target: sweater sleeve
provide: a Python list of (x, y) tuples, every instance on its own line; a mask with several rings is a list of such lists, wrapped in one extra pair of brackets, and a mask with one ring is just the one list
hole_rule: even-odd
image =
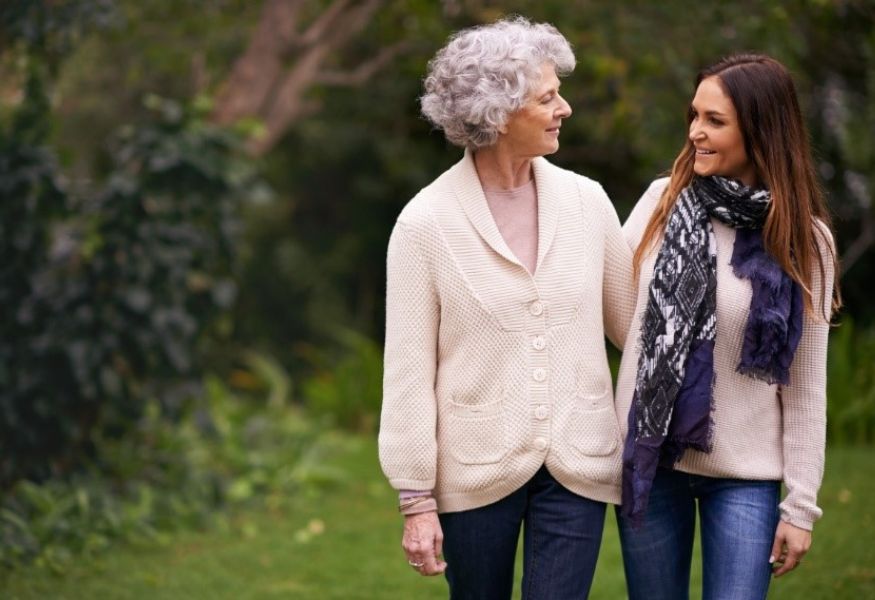
[(830, 314), (834, 272), (831, 256), (833, 242), (827, 228), (819, 227), (825, 238), (819, 247), (825, 264), (825, 285), (821, 294), (822, 279), (819, 266), (815, 265), (812, 282), (813, 304), (817, 315), (805, 315), (802, 336), (790, 369), (789, 384), (781, 388), (781, 399), (783, 414), (783, 479), (787, 493), (780, 505), (781, 519), (800, 528), (811, 530), (815, 521), (822, 515), (822, 510), (815, 504), (823, 473), (826, 431), (826, 371), (829, 324), (822, 316)]
[(623, 350), (635, 309), (635, 293), (632, 269), (632, 252), (625, 240), (616, 211), (605, 192), (599, 188), (603, 197), (605, 240), (603, 295), (603, 314), (605, 331), (608, 338), (618, 349)]
[(437, 354), (437, 341), (440, 310), (433, 279), (412, 230), (398, 221), (390, 239), (387, 257), (386, 331), (384, 362), (383, 397), (379, 437), (379, 452), (382, 469), (394, 488), (417, 491), (431, 490), (435, 484), (436, 460), (436, 402), (434, 390)]

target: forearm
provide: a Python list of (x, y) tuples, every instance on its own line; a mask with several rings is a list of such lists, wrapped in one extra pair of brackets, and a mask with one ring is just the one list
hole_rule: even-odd
[(427, 264), (412, 234), (400, 222), (393, 232), (387, 257), (386, 341), (385, 345), (383, 395), (379, 440), (380, 464), (395, 489), (425, 490), (434, 488), (436, 465), (436, 403), (434, 392), (439, 314), (439, 304)]

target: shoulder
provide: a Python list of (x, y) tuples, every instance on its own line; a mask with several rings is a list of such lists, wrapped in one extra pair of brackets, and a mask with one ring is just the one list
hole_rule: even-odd
[(830, 227), (827, 223), (818, 218), (813, 219), (814, 242), (818, 254), (813, 271), (813, 276), (816, 282), (825, 277), (830, 284), (832, 284), (836, 269), (837, 263), (837, 253), (834, 236)]
[(670, 178), (664, 177), (655, 180), (649, 185), (631, 211), (623, 226), (624, 233), (631, 245), (636, 246), (648, 224), (663, 194), (669, 183)]
[(614, 207), (602, 185), (597, 181), (586, 176), (567, 169), (551, 165), (557, 178), (561, 177), (569, 186), (577, 190), (577, 196), (584, 209), (588, 209), (597, 208), (614, 212)]
[(420, 191), (405, 205), (399, 214), (396, 221), (396, 227), (400, 226), (405, 229), (419, 229), (427, 226), (430, 220), (430, 204), (435, 194), (432, 188), (433, 183)]
[(585, 204), (589, 203), (598, 204), (602, 206), (609, 206), (613, 210), (613, 206), (608, 196), (601, 183), (586, 176), (575, 173), (576, 183), (582, 200)]
[(836, 252), (835, 244), (835, 240), (832, 232), (829, 226), (822, 220), (818, 218), (813, 218), (813, 227), (817, 246), (820, 253), (824, 258), (831, 257)]
[(643, 213), (642, 216), (648, 219), (655, 209), (666, 188), (668, 187), (670, 181), (670, 177), (662, 177), (651, 182), (648, 187), (639, 199), (630, 215), (630, 219), (636, 211)]
[(545, 158), (536, 158), (535, 167), (539, 175), (547, 177), (555, 182), (577, 187), (580, 190), (581, 194), (607, 197), (600, 183), (592, 179), (568, 169), (556, 165), (550, 162)]
[(443, 173), (423, 188), (403, 207), (396, 220), (396, 228), (399, 226), (407, 230), (422, 231), (434, 226), (433, 209), (435, 204), (447, 202), (453, 198), (452, 184), (454, 180), (454, 166)]

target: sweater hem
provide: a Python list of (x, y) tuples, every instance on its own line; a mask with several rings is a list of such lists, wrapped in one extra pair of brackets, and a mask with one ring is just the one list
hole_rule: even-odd
[[(516, 491), (530, 480), (541, 465), (533, 472), (520, 478), (520, 473), (503, 480), (498, 484), (486, 489), (466, 492), (441, 493), (435, 490), (434, 495), (437, 501), (439, 513), (457, 512), (479, 508), (496, 502)], [(619, 505), (621, 497), (620, 484), (608, 484), (579, 479), (579, 477), (563, 473), (555, 474), (551, 470), (551, 475), (564, 487), (579, 496), (595, 501)], [(571, 483), (569, 479), (576, 480)]]

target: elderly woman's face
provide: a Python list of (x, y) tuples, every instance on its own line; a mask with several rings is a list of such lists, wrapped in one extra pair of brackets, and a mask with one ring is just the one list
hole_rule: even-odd
[(541, 79), (530, 95), (525, 105), (517, 111), (511, 114), (498, 143), (503, 144), (518, 156), (534, 157), (555, 153), (559, 147), (558, 137), (562, 120), (571, 115), (571, 108), (559, 93), (560, 82), (552, 65), (544, 64), (541, 69)]

